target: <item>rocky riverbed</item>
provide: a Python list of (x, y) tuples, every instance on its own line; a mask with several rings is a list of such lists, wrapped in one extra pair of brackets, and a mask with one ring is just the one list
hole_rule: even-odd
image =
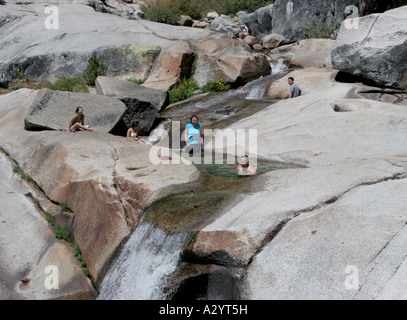
[[(394, 43), (381, 43), (389, 53), (407, 29), (404, 18), (405, 6), (376, 17), (361, 18), (361, 25), (377, 27), (362, 28), (355, 38), (349, 36), (347, 29), (341, 28), (336, 42), (307, 41), (269, 52), (270, 57), (292, 59), (299, 66), (281, 79), (270, 81), (260, 106), (251, 114), (246, 111), (234, 121), (222, 123), (222, 132), (214, 132), (213, 140), (222, 139), (226, 129), (232, 132), (256, 130), (256, 152), (251, 154), (261, 160), (289, 165), (254, 177), (240, 189), (238, 184), (229, 183), (225, 190), (240, 192), (218, 207), (204, 201), (191, 202), (198, 206), (205, 202), (209, 205), (208, 220), (192, 214), (180, 222), (195, 235), (184, 249), (180, 269), (169, 282), (173, 297), (180, 299), (190, 296), (238, 299), (405, 299), (406, 263), (407, 210), (405, 198), (407, 186), (407, 119), (404, 56), (392, 55), (396, 61), (389, 68), (397, 78), (378, 78), (358, 66), (372, 50), (353, 45), (359, 56), (349, 68), (341, 67), (348, 42), (366, 37), (367, 48), (374, 48), (381, 38), (377, 35), (380, 20), (390, 23), (395, 16)], [(50, 119), (59, 119), (63, 111), (53, 107), (43, 90), (21, 89), (0, 97), (1, 189), (0, 226), (1, 230), (0, 295), (1, 299), (95, 299), (100, 285), (114, 257), (145, 218), (157, 226), (165, 226), (169, 233), (179, 230), (180, 223), (168, 224), (168, 215), (156, 213), (143, 217), (146, 208), (156, 208), (177, 195), (194, 194), (190, 188), (202, 178), (199, 169), (173, 151), (166, 149), (173, 161), (160, 163), (151, 146), (136, 144), (122, 136), (109, 133), (126, 111), (125, 103), (117, 98), (89, 94), (84, 101), (74, 94), (59, 94), (61, 103), (85, 101), (84, 108), (94, 117), (102, 106), (113, 98), (118, 107), (112, 121), (100, 125), (103, 130), (92, 132), (65, 133), (57, 126), (35, 131), (25, 129), (32, 106), (49, 105)], [(203, 83), (215, 76), (221, 76), (235, 85), (271, 73), (267, 54), (252, 51), (242, 40), (225, 38), (225, 34), (207, 30), (165, 26), (145, 21), (131, 21), (109, 15), (110, 22), (100, 20), (101, 14), (84, 5), (60, 5), (66, 19), (55, 34), (44, 33), (43, 38), (34, 38), (20, 30), (23, 24), (35, 33), (43, 27), (43, 8), (40, 4), (24, 5), (6, 4), (2, 9), (0, 50), (4, 57), (0, 65), (0, 79), (3, 84), (11, 81), (22, 67), (26, 77), (36, 80), (81, 73), (88, 57), (94, 50), (114, 60), (108, 66), (124, 66), (124, 61), (119, 54), (108, 55), (109, 49), (117, 52), (132, 45), (138, 46), (131, 63), (136, 69), (111, 68), (106, 76), (120, 78), (131, 74), (144, 75), (146, 87), (164, 92), (191, 68), (189, 56), (198, 53), (196, 77)], [(235, 155), (247, 153), (252, 139), (236, 135), (214, 151), (222, 153), (233, 148)], [(289, 100), (280, 100), (288, 87), (285, 79), (292, 75), (303, 91), (301, 97)], [(213, 292), (218, 286), (212, 281), (203, 291), (196, 279), (209, 278), (225, 283), (226, 292)], [(65, 227), (70, 235), (69, 241), (55, 238), (51, 230), (53, 223)], [(59, 290), (52, 290), (52, 280), (59, 269)], [(76, 47), (84, 38), (95, 40), (85, 49)], [(79, 248), (84, 262), (79, 261), (72, 251), (73, 243)], [(80, 35), (70, 32), (72, 23), (85, 32)], [(162, 116), (177, 117), (172, 105)], [(206, 181), (213, 188), (223, 189), (221, 183)], [(136, 51), (147, 45), (150, 49), (138, 56)], [(212, 125), (216, 126), (219, 114), (213, 113)], [(246, 98), (242, 95), (238, 109), (242, 109)], [(332, 48), (326, 52), (316, 49), (322, 46)], [(108, 49), (104, 48), (110, 40), (114, 45)], [(44, 67), (39, 69), (39, 61), (45, 61)], [(214, 196), (213, 202), (223, 202)]]

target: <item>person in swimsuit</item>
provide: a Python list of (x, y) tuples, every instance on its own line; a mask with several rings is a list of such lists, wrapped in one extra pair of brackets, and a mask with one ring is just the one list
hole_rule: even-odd
[(94, 131), (94, 129), (89, 126), (84, 124), (84, 119), (85, 117), (83, 113), (83, 108), (81, 107), (77, 107), (75, 111), (76, 115), (72, 117), (68, 125), (68, 132), (85, 131)]
[(136, 121), (135, 122), (134, 121), (129, 129), (128, 128), (127, 134), (127, 138), (131, 139), (141, 144), (145, 144), (138, 135), (139, 123), (140, 122)]
[(252, 166), (249, 163), (249, 161), (248, 156), (245, 155), (241, 157), (239, 161), (239, 164), (235, 170), (237, 171), (239, 175), (255, 175), (256, 173), (256, 169)]

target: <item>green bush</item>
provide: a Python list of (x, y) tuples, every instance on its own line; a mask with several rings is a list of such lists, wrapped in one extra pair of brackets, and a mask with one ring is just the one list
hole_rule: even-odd
[(186, 15), (196, 20), (206, 17), (207, 13), (211, 11), (215, 11), (219, 14), (233, 15), (240, 11), (252, 12), (260, 8), (268, 5), (274, 3), (274, 0), (192, 0), (156, 0), (154, 1), (146, 1), (147, 4), (142, 6), (141, 8), (146, 15), (146, 19), (157, 22), (172, 24), (176, 24), (180, 19), (180, 15)]
[(89, 91), (84, 81), (80, 79), (70, 78), (60, 78), (53, 84), (46, 82), (43, 83), (43, 87), (49, 88), (49, 89), (62, 91), (77, 92), (89, 93)]
[(216, 79), (215, 81), (209, 82), (201, 88), (201, 91), (204, 92), (216, 92), (225, 91), (229, 90), (231, 86), (226, 83), (223, 79)]
[(196, 20), (203, 18), (205, 13), (203, 9), (204, 7), (202, 4), (197, 1), (185, 0), (175, 0), (174, 6), (177, 8), (180, 14), (188, 16)]
[(59, 239), (63, 239), (67, 241), (69, 240), (70, 234), (69, 230), (66, 228), (58, 224), (54, 224), (56, 225), (52, 226), (52, 230), (54, 233), (56, 238)]
[(326, 16), (322, 16), (321, 20), (314, 19), (310, 22), (305, 25), (305, 28), (303, 28), (303, 32), (307, 34), (309, 38), (329, 38), (335, 30), (339, 28), (340, 24), (334, 19), (332, 19), (329, 23), (327, 20)]
[(180, 15), (181, 15), (177, 7), (172, 6), (158, 5), (154, 5), (147, 10), (146, 15), (146, 19), (156, 22), (171, 24), (176, 24), (180, 19)]
[(88, 66), (84, 74), (83, 73), (83, 77), (85, 80), (87, 85), (91, 86), (95, 86), (95, 81), (98, 76), (102, 76), (105, 75), (106, 69), (104, 63), (101, 59), (97, 57), (96, 53), (93, 53), (91, 57), (89, 58), (88, 62)]
[(126, 80), (128, 80), (128, 81), (133, 83), (138, 84), (140, 85), (144, 83), (144, 80), (142, 79), (131, 78)]
[(191, 78), (187, 79), (185, 79), (177, 84), (177, 85), (170, 89), (169, 94), (169, 98), (171, 103), (174, 103), (179, 101), (184, 100), (192, 96), (194, 91), (198, 90), (198, 85), (195, 79)]

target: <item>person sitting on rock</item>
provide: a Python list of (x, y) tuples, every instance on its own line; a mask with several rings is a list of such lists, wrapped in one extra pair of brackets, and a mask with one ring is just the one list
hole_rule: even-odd
[(131, 139), (141, 144), (146, 144), (141, 139), (139, 135), (138, 137), (139, 123), (138, 121), (134, 121), (129, 129), (128, 128), (127, 134), (127, 138)]
[(288, 80), (288, 84), (290, 85), (290, 89), (289, 92), (285, 93), (283, 97), (284, 99), (288, 99), (297, 97), (301, 95), (301, 90), (295, 82), (294, 84), (294, 79), (293, 77), (289, 77)]
[(239, 33), (239, 37), (240, 39), (244, 39), (246, 36), (250, 35), (250, 30), (248, 26), (244, 24), (241, 25), (242, 30), (243, 31)]
[(83, 108), (81, 107), (77, 107), (75, 111), (76, 115), (72, 117), (69, 123), (68, 128), (68, 132), (85, 131), (94, 131), (94, 129), (89, 126), (84, 124), (84, 119), (85, 117), (83, 113)]
[(239, 164), (236, 168), (235, 171), (237, 171), (239, 175), (255, 175), (256, 173), (256, 169), (254, 169), (254, 167), (249, 164), (249, 160), (247, 155), (245, 155), (240, 158)]

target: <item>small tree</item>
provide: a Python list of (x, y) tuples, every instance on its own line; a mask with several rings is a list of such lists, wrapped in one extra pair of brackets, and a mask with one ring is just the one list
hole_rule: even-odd
[(83, 77), (88, 85), (90, 86), (94, 86), (95, 85), (95, 81), (98, 76), (102, 76), (105, 75), (106, 69), (106, 68), (103, 62), (100, 58), (97, 57), (96, 53), (93, 53), (91, 57), (89, 58), (88, 62), (88, 66), (84, 74), (83, 73)]

